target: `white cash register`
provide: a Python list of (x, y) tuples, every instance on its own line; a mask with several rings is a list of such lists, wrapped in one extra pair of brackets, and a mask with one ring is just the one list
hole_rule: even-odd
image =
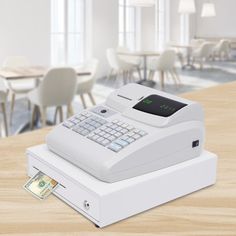
[(48, 134), (45, 145), (29, 148), (27, 152), (28, 160), (28, 176), (33, 176), (37, 171), (41, 171), (57, 181), (61, 185), (54, 191), (57, 196), (99, 226), (103, 227), (141, 212), (215, 183), (217, 159), (216, 155), (203, 150), (205, 133), (204, 124), (204, 114), (200, 104), (136, 84), (129, 84), (111, 93), (104, 104), (93, 107), (73, 116), (55, 128)]

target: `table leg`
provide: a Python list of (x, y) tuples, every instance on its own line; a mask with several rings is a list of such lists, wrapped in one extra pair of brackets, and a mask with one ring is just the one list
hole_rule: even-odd
[(182, 69), (187, 69), (187, 68), (191, 69), (195, 69), (194, 65), (192, 64), (191, 63), (191, 50), (192, 52), (191, 48), (188, 48), (187, 51), (187, 64), (183, 65)]
[(147, 57), (145, 54), (143, 57), (143, 61), (144, 65), (142, 66), (144, 66), (143, 71), (144, 72), (143, 76), (144, 76), (142, 80), (138, 81), (138, 85), (139, 84), (149, 87), (154, 87), (156, 83), (154, 83), (156, 82), (152, 80), (148, 80), (147, 77)]

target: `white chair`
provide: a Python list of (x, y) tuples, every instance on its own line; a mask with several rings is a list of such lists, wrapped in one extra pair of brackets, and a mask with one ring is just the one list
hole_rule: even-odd
[(44, 78), (38, 87), (32, 91), (28, 94), (28, 98), (34, 106), (32, 114), (31, 127), (32, 129), (35, 118), (37, 110), (39, 110), (41, 115), (42, 123), (43, 128), (46, 124), (46, 111), (48, 107), (56, 107), (55, 120), (56, 120), (57, 111), (59, 110), (60, 118), (60, 122), (64, 121), (63, 120), (63, 115), (62, 106), (67, 106), (68, 111), (67, 116), (71, 115), (71, 104), (73, 100), (76, 91), (77, 77), (76, 73), (74, 69), (64, 67), (66, 68), (54, 68), (48, 71)]
[(136, 56), (122, 55), (122, 53), (127, 53), (127, 54), (132, 52), (127, 48), (125, 47), (120, 47), (120, 45), (117, 49), (117, 53), (119, 54), (120, 52), (119, 58), (124, 61), (130, 63), (134, 65), (134, 67), (136, 67), (139, 77), (140, 81), (142, 78), (141, 73), (141, 69), (143, 66), (143, 61), (140, 57)]
[(161, 89), (164, 89), (164, 87), (165, 73), (167, 76), (169, 72), (170, 73), (176, 85), (179, 85), (181, 82), (179, 77), (176, 71), (175, 66), (176, 58), (176, 54), (174, 50), (165, 50), (160, 56), (158, 59), (153, 59), (148, 65), (148, 69), (150, 70), (150, 74), (149, 79), (153, 79), (154, 76), (156, 71), (159, 71), (160, 79)]
[(205, 41), (204, 39), (191, 39), (190, 44), (191, 46), (196, 48), (201, 46)]
[[(15, 100), (16, 94), (26, 94), (30, 91), (34, 89), (36, 86), (36, 79), (22, 79), (19, 81), (15, 80), (8, 83), (10, 90), (12, 94), (11, 101), (10, 120), (10, 124), (12, 124), (12, 120), (15, 103)], [(3, 64), (3, 67), (8, 68), (13, 68), (26, 67), (30, 66), (28, 59), (22, 56), (11, 56), (13, 57), (8, 57)], [(30, 103), (28, 103), (28, 107), (30, 110)]]
[(96, 105), (95, 100), (92, 94), (92, 90), (96, 80), (96, 75), (99, 63), (97, 59), (93, 59), (86, 64), (84, 68), (85, 70), (91, 73), (91, 75), (87, 76), (82, 76), (78, 77), (77, 82), (77, 86), (76, 95), (79, 95), (80, 97), (84, 108), (87, 108), (86, 102), (85, 101), (84, 96), (86, 93), (89, 97), (93, 105)]
[(111, 48), (107, 49), (107, 56), (108, 62), (111, 68), (111, 71), (108, 77), (109, 80), (114, 74), (115, 78), (117, 78), (121, 73), (123, 76), (123, 80), (125, 84), (129, 78), (130, 79), (133, 73), (133, 71), (137, 69), (135, 65), (131, 63), (129, 63), (119, 58), (118, 54), (117, 56), (117, 51), (114, 49)]
[(214, 45), (213, 43), (206, 42), (204, 43), (198, 48), (193, 51), (192, 56), (192, 63), (194, 64), (195, 62), (199, 62), (200, 66), (200, 69), (203, 69), (203, 63), (207, 61), (212, 56), (212, 52)]
[(220, 42), (215, 45), (213, 49), (213, 59), (219, 58), (220, 59), (229, 59), (230, 55), (229, 57), (230, 51), (230, 42), (227, 40), (220, 40)]
[(7, 99), (8, 93), (9, 92), (4, 80), (1, 77), (0, 80), (0, 103), (3, 116), (3, 120), (5, 132), (5, 135), (8, 136), (8, 125), (7, 121), (6, 106)]

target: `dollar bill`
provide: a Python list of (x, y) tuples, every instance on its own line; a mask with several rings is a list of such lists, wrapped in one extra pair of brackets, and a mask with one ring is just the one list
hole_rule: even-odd
[(27, 182), (24, 186), (24, 188), (34, 196), (39, 199), (42, 200), (46, 199), (56, 188), (58, 186), (58, 182), (41, 172), (39, 171), (38, 173), (29, 180)]

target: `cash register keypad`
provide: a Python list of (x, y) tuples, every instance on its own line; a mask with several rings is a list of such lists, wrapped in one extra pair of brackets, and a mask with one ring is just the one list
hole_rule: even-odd
[(85, 136), (89, 139), (105, 147), (106, 147), (115, 152), (118, 152), (130, 144), (134, 142), (147, 134), (146, 132), (138, 129), (130, 125), (125, 123), (118, 120), (115, 120), (111, 122), (108, 122), (104, 119), (98, 117), (87, 112), (84, 112), (81, 114), (73, 117), (63, 123), (63, 127), (64, 126), (68, 128), (81, 135)]

